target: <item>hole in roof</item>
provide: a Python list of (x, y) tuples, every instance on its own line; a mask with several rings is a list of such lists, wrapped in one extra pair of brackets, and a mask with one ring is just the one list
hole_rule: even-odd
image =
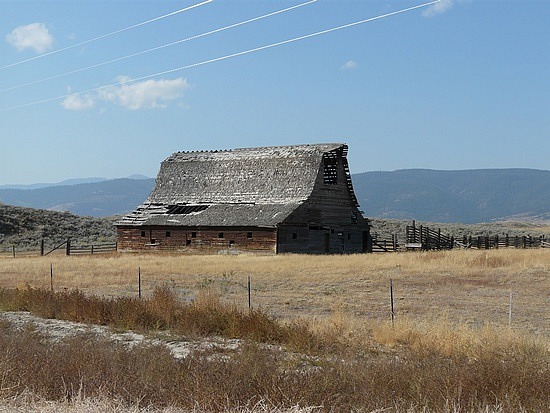
[(172, 205), (168, 206), (168, 214), (172, 214), (185, 215), (193, 213), (200, 212), (205, 210), (210, 206), (208, 205)]

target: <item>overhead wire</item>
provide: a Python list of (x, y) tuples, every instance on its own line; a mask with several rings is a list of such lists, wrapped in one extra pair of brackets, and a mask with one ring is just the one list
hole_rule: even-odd
[(110, 84), (77, 92), (68, 93), (59, 96), (28, 103), (7, 108), (0, 110), (2, 112), (23, 108), (53, 101), (64, 99), (70, 96), (75, 96), (82, 95), (114, 87), (120, 86), (145, 80), (160, 76), (177, 72), (204, 65), (229, 59), (292, 43), (333, 32), (389, 17), (432, 5), (442, 0), (434, 0), (428, 2), (391, 12), (350, 23), (327, 29), (289, 39), (226, 55), (183, 66), (132, 79), (128, 79)]
[(149, 53), (180, 44), (194, 40), (214, 34), (237, 27), (274, 16), (278, 14), (285, 13), (304, 6), (317, 2), (319, 0), (310, 0), (303, 3), (272, 12), (236, 23), (219, 28), (206, 32), (169, 43), (148, 49), (117, 58), (67, 72), (60, 74), (37, 80), (21, 84), (0, 90), (0, 92), (6, 92), (56, 79), (110, 64)]
[(117, 34), (143, 26), (175, 15), (210, 3), (215, 0), (205, 0), (206, 1), (186, 7), (139, 23), (102, 35), (71, 45), (45, 53), (13, 63), (0, 67), (0, 70), (2, 70), (32, 61), (36, 60), (59, 53), (109, 37)]

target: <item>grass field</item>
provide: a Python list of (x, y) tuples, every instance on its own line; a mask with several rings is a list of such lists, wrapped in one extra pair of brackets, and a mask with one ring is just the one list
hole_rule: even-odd
[[(29, 310), (60, 318), (77, 314), (81, 321), (97, 320), (115, 328), (143, 329), (154, 335), (156, 328), (170, 329), (179, 334), (215, 334), (244, 340), (240, 348), (220, 355), (196, 353), (183, 361), (174, 361), (167, 351), (154, 346), (125, 350), (101, 340), (80, 337), (46, 346), (41, 335), (30, 329), (15, 336), (8, 322), (0, 323), (0, 372), (0, 400), (14, 400), (13, 407), (26, 401), (16, 396), (22, 387), (43, 403), (56, 402), (80, 412), (94, 398), (120, 412), (175, 408), (185, 411), (266, 412), (301, 411), (350, 411), (412, 413), (505, 413), (550, 411), (550, 285), (550, 250), (486, 250), (331, 256), (282, 255), (278, 256), (201, 256), (126, 254), (88, 256), (0, 257), (0, 306)], [(390, 324), (390, 277), (394, 291), (395, 325)], [(249, 312), (247, 282), (250, 275), (253, 312)], [(29, 359), (41, 361), (39, 379)], [(138, 267), (141, 275), (142, 300), (138, 300)]]
[(169, 286), (183, 299), (192, 299), (201, 289), (215, 290), (223, 300), (244, 307), (248, 306), (247, 277), (251, 279), (251, 303), (282, 319), (301, 317), (331, 317), (344, 314), (362, 320), (387, 320), (390, 316), (389, 280), (393, 280), (395, 316), (426, 320), (443, 318), (471, 326), (490, 324), (509, 326), (510, 293), (512, 297), (512, 328), (550, 337), (550, 250), (541, 249), (535, 250), (502, 249), (486, 251), (458, 251), (330, 256), (281, 255), (277, 256), (201, 256), (125, 254), (68, 257), (63, 255), (43, 257), (0, 258), (0, 287), (32, 286), (50, 288), (52, 267), (54, 290), (77, 289), (87, 293), (110, 297), (138, 294), (138, 268), (141, 272), (142, 294), (147, 297), (156, 286)]

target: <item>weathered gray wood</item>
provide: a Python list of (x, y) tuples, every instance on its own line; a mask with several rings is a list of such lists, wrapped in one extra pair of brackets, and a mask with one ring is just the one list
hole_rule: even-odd
[(178, 152), (163, 161), (153, 190), (145, 203), (117, 222), (117, 238), (121, 250), (166, 249), (178, 249), (191, 252), (229, 252), (250, 251), (270, 253), (285, 252), (308, 253), (353, 253), (368, 250), (369, 223), (359, 210), (352, 184), (347, 161), (347, 146), (343, 143), (254, 148), (206, 152)]

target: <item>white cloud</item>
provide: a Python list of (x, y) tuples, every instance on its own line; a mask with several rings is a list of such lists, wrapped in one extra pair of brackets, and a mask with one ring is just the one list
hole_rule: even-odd
[(453, 7), (455, 0), (442, 0), (439, 2), (431, 5), (422, 12), (423, 16), (427, 17), (431, 17), (445, 12)]
[(354, 70), (358, 68), (359, 66), (360, 65), (356, 62), (352, 60), (350, 60), (348, 61), (342, 65), (340, 69), (343, 70)]
[(131, 110), (162, 108), (167, 108), (167, 102), (176, 100), (180, 98), (186, 90), (190, 87), (186, 79), (182, 78), (171, 80), (149, 80), (133, 83), (129, 77), (123, 76), (116, 79), (119, 84), (107, 87), (99, 90), (95, 94), (88, 93), (83, 95), (79, 94), (71, 94), (66, 97), (61, 104), (66, 110), (82, 110), (94, 108), (97, 101), (107, 101)]
[(182, 78), (171, 80), (147, 80), (142, 82), (130, 83), (131, 79), (127, 77), (120, 77), (116, 80), (122, 84), (103, 89), (99, 93), (99, 97), (104, 100), (109, 101), (131, 110), (158, 108), (164, 108), (167, 106), (165, 102), (172, 101), (180, 98), (189, 87), (186, 79)]
[(61, 103), (61, 104), (65, 109), (70, 110), (79, 111), (93, 108), (95, 105), (95, 101), (91, 95), (85, 95), (73, 94), (66, 97)]
[(39, 53), (43, 53), (52, 48), (54, 39), (47, 28), (43, 23), (33, 23), (31, 24), (17, 27), (10, 33), (6, 35), (6, 41), (16, 48), (20, 51), (27, 49), (32, 49)]

